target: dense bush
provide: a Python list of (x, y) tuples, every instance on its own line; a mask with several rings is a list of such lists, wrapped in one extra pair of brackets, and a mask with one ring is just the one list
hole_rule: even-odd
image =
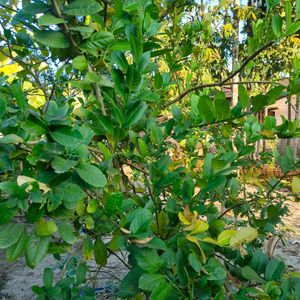
[[(88, 271), (85, 261), (94, 258), (99, 267), (105, 265), (109, 254), (114, 255), (121, 250), (129, 251), (129, 260), (125, 264), (130, 268), (119, 289), (119, 298), (183, 299), (298, 299), (300, 295), (300, 276), (286, 267), (284, 263), (262, 252), (265, 239), (277, 235), (277, 226), (288, 211), (282, 195), (277, 190), (286, 176), (300, 165), (290, 147), (283, 156), (278, 153), (261, 153), (254, 161), (255, 143), (261, 140), (299, 137), (299, 122), (285, 119), (279, 125), (271, 115), (260, 121), (256, 115), (284, 95), (288, 99), (300, 93), (300, 65), (298, 57), (291, 59), (284, 73), (289, 75), (289, 86), (279, 85), (276, 80), (269, 82), (267, 91), (258, 93), (239, 82), (239, 101), (233, 108), (220, 88), (239, 74), (246, 79), (251, 79), (251, 70), (260, 54), (297, 35), (300, 27), (300, 2), (286, 1), (283, 9), (278, 1), (268, 1), (264, 14), (251, 11), (252, 35), (241, 47), (241, 62), (231, 74), (228, 70), (228, 48), (232, 41), (228, 26), (221, 29), (212, 25), (228, 7), (234, 12), (228, 0), (213, 9), (207, 4), (199, 5), (190, 1), (119, 0), (109, 1), (83, 0), (0, 1), (1, 11), (0, 124), (0, 192), (0, 249), (5, 249), (7, 260), (14, 261), (24, 254), (29, 267), (36, 267), (48, 253), (59, 259), (77, 243), (83, 243), (82, 260), (72, 264), (75, 274), (54, 283), (52, 269), (46, 268), (44, 275), (44, 286), (33, 288), (39, 299), (94, 299), (94, 291), (84, 285)], [(283, 174), (280, 178), (262, 182), (247, 176), (247, 169), (276, 159)], [(293, 180), (293, 193), (299, 192), (299, 179)], [(216, 55), (213, 42), (227, 58)], [(253, 192), (246, 187), (257, 182)], [(103, 236), (108, 236), (110, 241), (103, 241)]]

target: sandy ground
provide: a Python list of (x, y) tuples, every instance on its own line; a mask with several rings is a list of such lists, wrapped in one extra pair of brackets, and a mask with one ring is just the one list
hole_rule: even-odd
[[(31, 290), (31, 286), (36, 285), (42, 285), (42, 276), (44, 268), (51, 267), (56, 275), (56, 279), (59, 279), (59, 263), (51, 256), (45, 258), (39, 266), (33, 270), (26, 266), (24, 258), (22, 258), (18, 261), (10, 264), (6, 262), (4, 254), (0, 252), (0, 300), (29, 300), (37, 298)], [(95, 278), (97, 279), (90, 285), (94, 287), (97, 294), (97, 299), (116, 299), (117, 289), (120, 282), (127, 272), (127, 268), (117, 259), (113, 256), (110, 255), (107, 266), (101, 269)], [(96, 271), (96, 266), (91, 263), (90, 267)], [(95, 276), (96, 272), (92, 272), (92, 276)]]
[[(31, 285), (41, 285), (42, 272), (45, 267), (52, 267), (57, 274), (58, 268), (57, 262), (52, 257), (48, 257), (34, 270), (30, 269), (26, 266), (23, 258), (14, 263), (7, 263), (3, 254), (0, 251), (0, 300), (30, 300), (35, 298), (31, 290)], [(278, 242), (274, 255), (275, 256), (284, 260), (294, 270), (300, 271), (300, 202), (297, 203), (289, 201), (290, 215), (284, 218), (285, 226), (282, 227), (285, 233), (284, 243)], [(126, 267), (117, 259), (113, 256), (110, 256), (106, 267), (100, 270), (94, 283), (94, 286), (98, 295), (96, 299), (116, 299), (117, 287), (120, 281), (125, 275), (127, 271)]]
[(284, 232), (284, 244), (281, 240), (277, 245), (274, 255), (279, 258), (283, 259), (286, 263), (288, 265), (293, 269), (300, 272), (300, 202), (289, 201), (288, 206), (290, 211), (289, 216), (286, 216), (283, 220), (285, 224), (283, 227)]

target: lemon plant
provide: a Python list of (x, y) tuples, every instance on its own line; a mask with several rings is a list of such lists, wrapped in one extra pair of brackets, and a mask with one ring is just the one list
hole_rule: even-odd
[[(251, 82), (235, 82), (239, 87), (239, 102), (232, 108), (221, 87), (232, 84), (232, 79), (237, 73), (246, 78), (260, 53), (299, 33), (300, 25), (299, 1), (287, 1), (284, 13), (278, 10), (279, 1), (267, 1), (266, 14), (252, 20), (253, 36), (249, 37), (244, 59), (231, 74), (219, 55), (209, 63), (199, 60), (201, 51), (220, 41), (223, 29), (213, 26), (213, 17), (219, 16), (227, 2), (215, 7), (190, 1), (118, 0), (111, 1), (81, 0), (69, 1), (61, 0), (9, 1), (1, 0), (0, 128), (0, 247), (10, 262), (24, 255), (28, 266), (34, 268), (49, 254), (58, 259), (75, 251), (77, 243), (84, 246), (78, 252), (80, 259), (73, 263), (74, 274), (55, 282), (51, 268), (45, 269), (42, 287), (32, 287), (39, 299), (95, 299), (94, 290), (86, 286), (88, 271), (85, 261), (93, 259), (100, 266), (106, 266), (108, 255), (116, 255), (129, 271), (120, 284), (118, 296), (123, 299), (295, 299), (300, 296), (300, 277), (277, 258), (270, 258), (263, 250), (263, 243), (268, 237), (277, 235), (277, 226), (288, 210), (283, 197), (277, 192), (283, 179), (300, 165), (292, 149), (288, 148), (285, 154), (260, 152), (254, 161), (255, 143), (262, 140), (299, 137), (299, 120), (289, 121), (283, 117), (280, 123), (272, 116), (259, 120), (256, 115), (282, 97), (290, 98), (299, 94), (300, 63), (296, 56), (290, 66), (288, 86), (269, 81), (265, 93), (252, 95), (247, 87)], [(266, 160), (275, 159), (282, 170), (282, 177), (257, 184), (253, 192), (241, 172)], [(118, 251), (126, 251), (130, 254), (127, 263), (118, 256)], [(297, 196), (299, 181), (296, 177), (293, 181), (293, 194)], [(209, 83), (196, 76), (202, 72), (209, 74)], [(179, 161), (173, 155), (175, 151), (184, 153)]]

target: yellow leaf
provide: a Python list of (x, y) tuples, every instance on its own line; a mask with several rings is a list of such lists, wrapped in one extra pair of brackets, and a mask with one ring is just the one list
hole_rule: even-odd
[(139, 239), (141, 240), (137, 239), (131, 241), (138, 244), (145, 244), (149, 242), (154, 238), (152, 237), (148, 237), (144, 239)]
[(32, 83), (28, 81), (24, 81), (23, 84), (23, 90), (26, 91), (33, 88), (33, 87)]
[(231, 237), (236, 234), (237, 231), (235, 230), (225, 230), (219, 234), (218, 239), (218, 244), (222, 246), (229, 245)]
[(185, 225), (190, 225), (190, 221), (188, 221), (182, 213), (183, 212), (179, 212), (178, 215), (180, 221)]
[(300, 192), (300, 178), (296, 177), (294, 177), (292, 181), (292, 185), (291, 183), (292, 188), (292, 192), (296, 194), (299, 194)]
[(132, 233), (128, 230), (124, 228), (120, 228), (121, 231), (125, 234), (129, 234)]
[[(50, 189), (47, 185), (34, 179), (34, 178), (29, 177), (20, 175), (20, 176), (17, 177), (17, 184), (20, 186), (24, 184), (24, 183), (28, 183), (37, 182), (39, 186), (40, 189), (43, 190), (44, 193), (46, 193), (51, 190)], [(27, 193), (28, 192), (32, 189), (32, 186), (28, 186), (26, 189)]]
[(44, 95), (42, 91), (43, 90), (37, 89), (39, 90), (34, 91), (32, 95), (29, 95), (27, 96), (28, 100), (28, 104), (35, 108), (38, 108), (42, 106), (46, 103), (46, 100)]
[(189, 226), (184, 229), (191, 232), (191, 234), (199, 234), (204, 232), (208, 230), (209, 226), (207, 223), (201, 220), (196, 220), (198, 221), (194, 222)]
[(85, 212), (85, 204), (83, 199), (79, 201), (76, 207), (76, 213), (80, 216), (82, 216)]
[(264, 138), (269, 139), (275, 139), (276, 137), (273, 131), (271, 130), (263, 130), (261, 131), (260, 132), (260, 133)]
[(258, 234), (257, 229), (251, 227), (247, 227), (239, 230), (231, 237), (230, 244), (231, 247), (235, 247), (236, 248), (242, 245), (243, 244), (250, 242), (255, 239), (257, 238)]
[(3, 74), (7, 76), (12, 75), (19, 72), (23, 70), (23, 69), (19, 64), (15, 63), (14, 63), (12, 64), (11, 64), (3, 66), (0, 67), (0, 73), (5, 73)]

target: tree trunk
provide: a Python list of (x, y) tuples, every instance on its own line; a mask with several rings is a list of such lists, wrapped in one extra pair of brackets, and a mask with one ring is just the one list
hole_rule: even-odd
[[(232, 61), (232, 70), (233, 72), (238, 65), (239, 59), (239, 28), (238, 8), (240, 4), (240, 0), (235, 0), (234, 2), (235, 6), (233, 18), (233, 25), (236, 30), (235, 34), (233, 38), (233, 42)], [(232, 99), (231, 103), (233, 107), (237, 105), (238, 101), (238, 85), (233, 85), (232, 88)], [(233, 82), (238, 82), (239, 80), (239, 74), (238, 74), (233, 78)]]

